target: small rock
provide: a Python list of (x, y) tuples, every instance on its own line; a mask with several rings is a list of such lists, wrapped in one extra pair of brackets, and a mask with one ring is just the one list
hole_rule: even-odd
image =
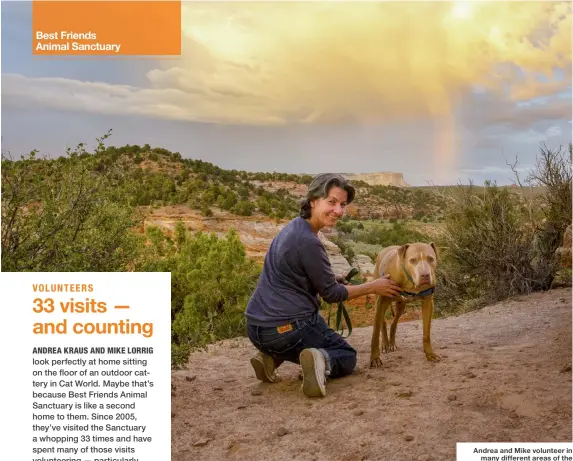
[(213, 390), (217, 391), (221, 391), (224, 389), (221, 387), (217, 386), (213, 388)]
[(349, 411), (350, 410), (354, 409), (358, 407), (358, 404), (355, 402), (351, 403), (348, 407)]
[(176, 416), (175, 412), (171, 412), (171, 418), (174, 418)]
[(448, 399), (449, 401), (453, 401), (457, 400), (457, 396), (453, 394), (449, 394), (451, 395), (448, 395)]
[(234, 378), (228, 378), (230, 379), (225, 379), (224, 382), (227, 383), (231, 383), (236, 381), (236, 379)]
[(193, 444), (193, 446), (197, 447), (201, 447), (206, 445), (213, 439), (207, 438), (203, 438), (205, 439), (201, 439)]
[(263, 393), (263, 391), (259, 389), (253, 389), (255, 390), (251, 391), (251, 395), (256, 396), (262, 395)]
[(413, 441), (414, 439), (415, 438), (411, 435), (408, 435), (404, 437), (405, 441)]
[(283, 427), (280, 427), (277, 432), (277, 436), (282, 437), (285, 435), (289, 434), (290, 432), (289, 430)]
[(173, 397), (177, 396), (176, 395), (176, 394), (173, 390), (171, 393), (172, 398)]
[(408, 398), (412, 396), (413, 394), (413, 392), (412, 391), (408, 391), (406, 392), (402, 392), (397, 394), (397, 397), (402, 398)]
[(194, 375), (192, 376), (187, 376), (186, 375), (185, 380), (190, 382), (195, 380), (196, 378), (196, 376)]
[(560, 373), (564, 373), (573, 371), (572, 370), (572, 368), (571, 364), (569, 364), (567, 365), (561, 369)]
[(225, 450), (229, 450), (234, 447), (235, 441), (232, 440), (225, 443), (224, 448)]
[(362, 410), (358, 410), (353, 413), (356, 416), (360, 416), (364, 414), (364, 411)]
[(243, 409), (247, 407), (247, 405), (240, 405), (236, 408), (239, 409)]

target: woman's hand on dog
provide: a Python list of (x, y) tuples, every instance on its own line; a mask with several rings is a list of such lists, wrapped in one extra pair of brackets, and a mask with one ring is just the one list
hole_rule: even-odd
[(400, 287), (391, 279), (389, 275), (385, 275), (377, 279), (358, 285), (354, 285), (346, 284), (346, 288), (348, 292), (348, 299), (352, 299), (361, 296), (369, 294), (374, 294), (390, 298), (400, 298)]
[(379, 295), (392, 298), (395, 297), (399, 297), (400, 293), (400, 288), (398, 284), (390, 278), (390, 277), (387, 273), (381, 277), (372, 281), (373, 285), (374, 292)]

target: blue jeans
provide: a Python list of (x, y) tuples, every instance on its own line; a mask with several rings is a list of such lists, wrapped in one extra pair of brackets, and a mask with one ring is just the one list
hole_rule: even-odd
[(325, 357), (326, 361), (327, 377), (332, 378), (341, 377), (352, 373), (357, 363), (357, 352), (338, 333), (331, 329), (320, 315), (315, 314), (312, 318), (290, 322), (290, 326), (281, 330), (288, 330), (281, 333), (277, 327), (264, 327), (252, 325), (247, 322), (247, 335), (255, 347), (260, 351), (274, 358), (276, 367), (285, 361), (299, 364), (299, 355), (302, 350), (308, 348), (315, 348), (321, 351)]

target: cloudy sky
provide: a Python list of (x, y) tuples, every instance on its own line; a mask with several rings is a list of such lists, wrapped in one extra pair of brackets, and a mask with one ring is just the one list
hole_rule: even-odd
[(550, 147), (566, 146), (572, 139), (571, 53), (571, 2), (490, 2), (238, 3), (184, 3), (182, 7), (182, 56), (177, 60), (91, 59), (38, 59), (31, 55), (31, 2), (2, 2), (2, 148), (16, 155), (35, 149), (55, 157), (81, 141), (93, 146), (96, 138), (113, 128), (110, 144), (147, 144), (179, 152), (185, 157), (207, 160), (223, 168), (301, 173), (336, 172), (401, 172), (411, 185), (444, 184), (491, 179), (507, 185), (512, 175), (505, 163), (518, 157), (522, 169), (531, 167), (543, 141)]

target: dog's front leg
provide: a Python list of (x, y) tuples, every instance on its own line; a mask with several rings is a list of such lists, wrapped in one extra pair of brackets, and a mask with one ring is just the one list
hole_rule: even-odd
[(385, 322), (384, 317), (387, 306), (388, 306), (387, 299), (377, 295), (375, 304), (376, 306), (376, 310), (371, 343), (371, 347), (370, 368), (382, 367), (382, 362), (380, 358), (380, 334), (382, 322)]
[(401, 316), (405, 310), (405, 303), (401, 302), (396, 302), (396, 307), (394, 313), (394, 317), (392, 323), (390, 327), (390, 332), (389, 343), (388, 348), (386, 352), (396, 351), (397, 347), (395, 343), (396, 332), (398, 323)]
[(431, 322), (434, 309), (434, 299), (433, 295), (423, 298), (422, 305), (423, 329), (423, 349), (426, 356), (427, 360), (432, 361), (438, 361), (441, 359), (433, 352), (431, 342)]

